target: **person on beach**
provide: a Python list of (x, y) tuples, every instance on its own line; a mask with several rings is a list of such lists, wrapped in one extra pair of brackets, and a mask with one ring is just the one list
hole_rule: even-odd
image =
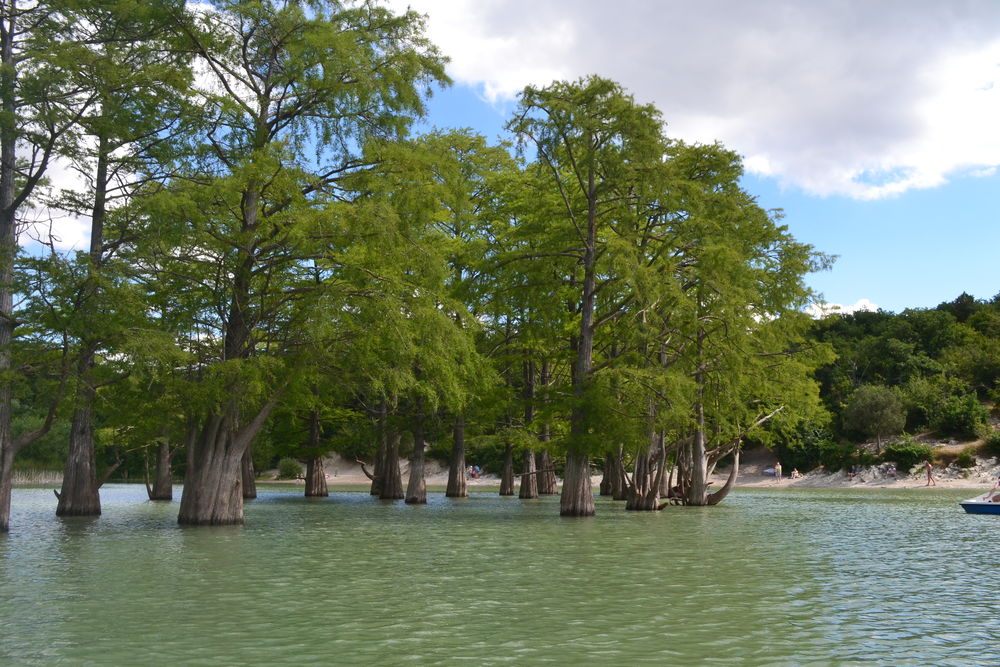
[(780, 482), (782, 478), (782, 468), (780, 462), (776, 462), (774, 468), (776, 480)]
[(924, 486), (936, 486), (936, 483), (933, 477), (932, 471), (933, 467), (930, 461), (928, 459), (925, 463), (925, 470), (927, 478), (927, 482)]

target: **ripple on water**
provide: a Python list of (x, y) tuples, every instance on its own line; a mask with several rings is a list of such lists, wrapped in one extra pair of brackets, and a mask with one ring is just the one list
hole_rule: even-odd
[(10, 535), (0, 539), (0, 607), (3, 611), (0, 662), (298, 664), (308, 663), (427, 664), (528, 662), (634, 664), (991, 664), (1000, 662), (1000, 615), (989, 591), (997, 570), (988, 554), (1000, 522), (962, 515), (951, 492), (804, 490), (740, 491), (717, 508), (671, 508), (656, 514), (625, 513), (620, 504), (599, 498), (597, 518), (585, 520), (560, 519), (556, 497), (527, 502), (480, 493), (459, 500), (432, 493), (425, 508), (376, 500), (365, 493), (336, 492), (321, 501), (303, 499), (297, 490), (264, 488), (248, 507), (246, 528), (182, 529), (176, 525), (176, 504), (145, 502), (142, 487), (112, 485), (101, 491), (104, 514), (99, 520), (56, 520), (50, 490), (16, 489)]

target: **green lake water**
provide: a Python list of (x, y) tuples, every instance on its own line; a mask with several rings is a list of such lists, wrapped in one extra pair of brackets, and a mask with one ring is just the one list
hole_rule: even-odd
[(102, 491), (102, 518), (57, 520), (51, 489), (14, 489), (11, 534), (0, 537), (0, 664), (361, 664), (386, 665), (539, 663), (590, 665), (811, 664), (1000, 665), (1000, 604), (997, 593), (999, 517), (965, 515), (956, 503), (974, 491), (767, 489), (738, 490), (717, 508), (671, 508), (659, 513), (626, 513), (621, 504), (599, 498), (595, 519), (560, 519), (557, 496), (527, 502), (483, 492), (455, 501), (433, 492), (427, 507), (380, 501), (363, 492), (338, 492), (325, 499), (304, 499), (299, 488), (260, 488), (260, 498), (247, 504), (245, 527), (183, 528), (176, 526), (177, 503), (148, 503), (141, 485), (107, 485)]

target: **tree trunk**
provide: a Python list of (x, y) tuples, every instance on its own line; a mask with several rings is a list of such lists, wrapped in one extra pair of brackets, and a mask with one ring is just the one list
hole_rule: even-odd
[(619, 445), (617, 454), (614, 458), (614, 476), (612, 479), (612, 499), (618, 501), (627, 501), (629, 496), (629, 484), (626, 473), (623, 459), (624, 453), (623, 445)]
[(178, 519), (181, 525), (226, 525), (243, 523), (243, 503), (241, 465), (244, 448), (235, 440), (229, 419), (217, 414), (208, 418), (189, 457), (190, 463), (186, 471)]
[[(554, 470), (554, 465), (550, 455), (548, 449), (544, 449), (539, 453), (540, 461), (537, 467), (540, 471), (538, 475), (538, 491), (540, 495), (554, 495), (558, 493), (558, 488), (557, 479)], [(542, 442), (548, 442), (547, 438)]]
[(80, 359), (78, 366), (76, 406), (72, 417), (68, 452), (61, 491), (59, 491), (56, 516), (99, 516), (101, 512), (93, 433), (92, 413), (96, 392), (91, 376), (94, 359), (94, 348), (88, 348)]
[(305, 497), (328, 497), (329, 493), (324, 469), (322, 456), (308, 458), (307, 462), (305, 482)]
[(243, 456), (253, 439), (260, 431), (277, 402), (277, 397), (272, 397), (249, 423), (238, 427), (232, 412), (225, 414), (212, 414), (207, 418), (194, 446), (190, 448), (178, 519), (181, 525), (225, 525), (240, 524), (244, 523), (241, 465)]
[[(307, 461), (307, 467), (305, 483), (305, 497), (327, 497), (329, 493), (323, 463), (323, 458), (321, 454), (310, 457)], [(308, 448), (313, 452), (320, 450), (321, 432), (321, 424), (318, 411), (313, 410), (310, 416), (309, 425)]]
[(593, 490), (591, 485), (589, 457), (584, 453), (572, 449), (567, 452), (567, 456), (560, 505), (560, 515), (582, 517), (595, 515)]
[(670, 491), (672, 471), (667, 460), (664, 434), (661, 431), (658, 436), (663, 457), (657, 464), (663, 468), (663, 473), (660, 477), (661, 481), (659, 491), (659, 497), (665, 498), (670, 496)]
[(17, 66), (13, 45), (16, 33), (16, 3), (12, 0), (3, 0), (3, 12), (0, 18), (4, 23), (0, 36), (0, 104), (7, 121), (0, 124), (0, 532), (8, 532), (12, 484), (12, 470), (15, 453), (11, 427), (13, 395), (12, 360), (11, 350), (16, 322), (13, 315), (14, 273), (14, 261), (17, 254), (15, 189), (18, 178), (15, 150), (18, 138), (15, 122), (17, 115), (15, 86), (17, 75)]
[(402, 482), (399, 461), (400, 433), (390, 433), (388, 438), (383, 465), (383, 473), (384, 479), (380, 495), (380, 499), (392, 499), (396, 500), (405, 498)]
[(406, 504), (427, 504), (427, 498), (424, 466), (425, 462), (425, 443), (422, 417), (418, 417), (413, 429), (414, 443), (414, 452), (410, 462), (410, 469), (405, 500)]
[(9, 531), (10, 514), (12, 487), (12, 478), (14, 455), (11, 447), (4, 447), (0, 449), (0, 533), (5, 533)]
[(604, 468), (602, 478), (599, 487), (599, 496), (609, 496), (613, 494), (613, 479), (616, 473), (614, 463), (614, 454), (608, 453), (605, 457)]
[(147, 486), (147, 493), (149, 500), (159, 501), (163, 500), (172, 501), (172, 478), (171, 451), (169, 441), (164, 437), (160, 441), (157, 447), (153, 486)]
[(738, 448), (734, 454), (734, 460), (732, 468), (725, 484), (720, 490), (708, 495), (706, 505), (715, 505), (722, 501), (729, 493), (732, 489), (738, 476), (740, 456), (740, 452)]
[(468, 497), (466, 474), (465, 443), (465, 428), (464, 415), (459, 414), (455, 418), (453, 434), (453, 444), (449, 466), (449, 477), (446, 492), (446, 497)]
[(256, 477), (252, 455), (252, 443), (245, 451), (241, 460), (241, 476), (242, 492), (244, 500), (257, 498)]
[(520, 483), (519, 498), (524, 499), (533, 499), (539, 496), (534, 452), (526, 450), (523, 455), (523, 472)]
[(687, 505), (702, 506), (707, 504), (708, 463), (706, 453), (706, 437), (703, 405), (699, 402), (696, 407), (697, 430), (690, 446), (691, 447), (689, 463), (691, 467), (687, 470), (688, 478), (688, 485), (685, 495)]
[(504, 496), (514, 496), (513, 456), (513, 448), (510, 442), (506, 442), (499, 495)]

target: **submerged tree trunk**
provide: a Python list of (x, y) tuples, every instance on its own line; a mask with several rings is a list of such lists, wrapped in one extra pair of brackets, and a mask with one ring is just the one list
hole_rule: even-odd
[(96, 394), (92, 377), (95, 349), (89, 348), (83, 355), (78, 363), (77, 394), (76, 405), (72, 417), (68, 452), (61, 491), (58, 493), (57, 516), (100, 516), (101, 508), (96, 468), (92, 412)]
[[(308, 497), (325, 497), (329, 495), (322, 454), (311, 456), (307, 461), (307, 465), (304, 495)], [(321, 432), (321, 425), (318, 411), (313, 410), (310, 416), (309, 425), (308, 447), (313, 453), (320, 449)]]
[(514, 496), (513, 454), (513, 448), (511, 442), (506, 442), (504, 457), (499, 495), (504, 496)]
[(623, 459), (624, 455), (624, 447), (619, 445), (617, 454), (614, 458), (613, 462), (614, 468), (614, 475), (612, 479), (612, 499), (618, 501), (628, 501), (628, 496), (629, 484), (626, 473)]
[(12, 447), (4, 447), (0, 449), (0, 533), (5, 533), (9, 531), (10, 509), (12, 490), (12, 480), (14, 453)]
[(591, 485), (589, 456), (582, 452), (572, 449), (567, 452), (567, 456), (560, 505), (560, 515), (582, 517), (595, 515), (593, 490)]
[(608, 496), (613, 495), (613, 479), (616, 473), (614, 462), (614, 455), (608, 452), (605, 457), (604, 468), (602, 478), (599, 487), (599, 496)]
[(405, 496), (402, 484), (399, 457), (400, 433), (389, 434), (383, 462), (383, 475), (384, 479), (379, 497), (383, 499), (403, 499)]
[(466, 475), (465, 442), (465, 428), (464, 415), (457, 415), (454, 422), (452, 451), (449, 463), (449, 474), (446, 497), (468, 497)]
[(523, 471), (520, 482), (519, 498), (524, 499), (533, 499), (539, 496), (534, 452), (526, 450), (523, 456)]
[[(558, 493), (558, 487), (557, 480), (554, 469), (554, 465), (548, 449), (543, 449), (539, 455), (540, 460), (538, 466), (539, 471), (538, 476), (538, 493), (541, 495), (554, 495)], [(542, 441), (547, 442), (547, 439)]]
[(242, 492), (244, 500), (257, 498), (256, 477), (252, 454), (252, 443), (244, 453), (241, 462), (241, 474)]
[(329, 497), (329, 492), (324, 469), (322, 456), (311, 457), (307, 461), (304, 496), (308, 497)]
[(696, 431), (690, 445), (690, 453), (688, 461), (690, 466), (687, 471), (687, 486), (685, 494), (685, 501), (686, 505), (702, 506), (707, 504), (708, 464), (706, 453), (706, 441), (704, 409), (700, 400), (696, 406)]
[(425, 443), (422, 418), (418, 418), (413, 428), (414, 444), (414, 451), (410, 463), (410, 468), (405, 500), (406, 504), (426, 504), (427, 500), (424, 465), (425, 461)]
[(160, 439), (156, 452), (156, 460), (152, 485), (147, 484), (147, 493), (149, 500), (162, 501), (172, 501), (172, 470), (171, 459), (172, 453), (169, 442), (165, 437)]
[(221, 525), (242, 524), (244, 520), (241, 466), (242, 458), (254, 437), (258, 434), (277, 402), (277, 398), (271, 398), (249, 423), (239, 427), (234, 417), (235, 409), (226, 413), (209, 414), (198, 437), (189, 451), (187, 468), (179, 511), (178, 522), (183, 525)]
[(740, 451), (737, 449), (734, 454), (734, 460), (732, 468), (725, 484), (719, 491), (709, 494), (707, 500), (707, 505), (715, 505), (722, 501), (729, 493), (732, 489), (738, 476), (740, 457)]

